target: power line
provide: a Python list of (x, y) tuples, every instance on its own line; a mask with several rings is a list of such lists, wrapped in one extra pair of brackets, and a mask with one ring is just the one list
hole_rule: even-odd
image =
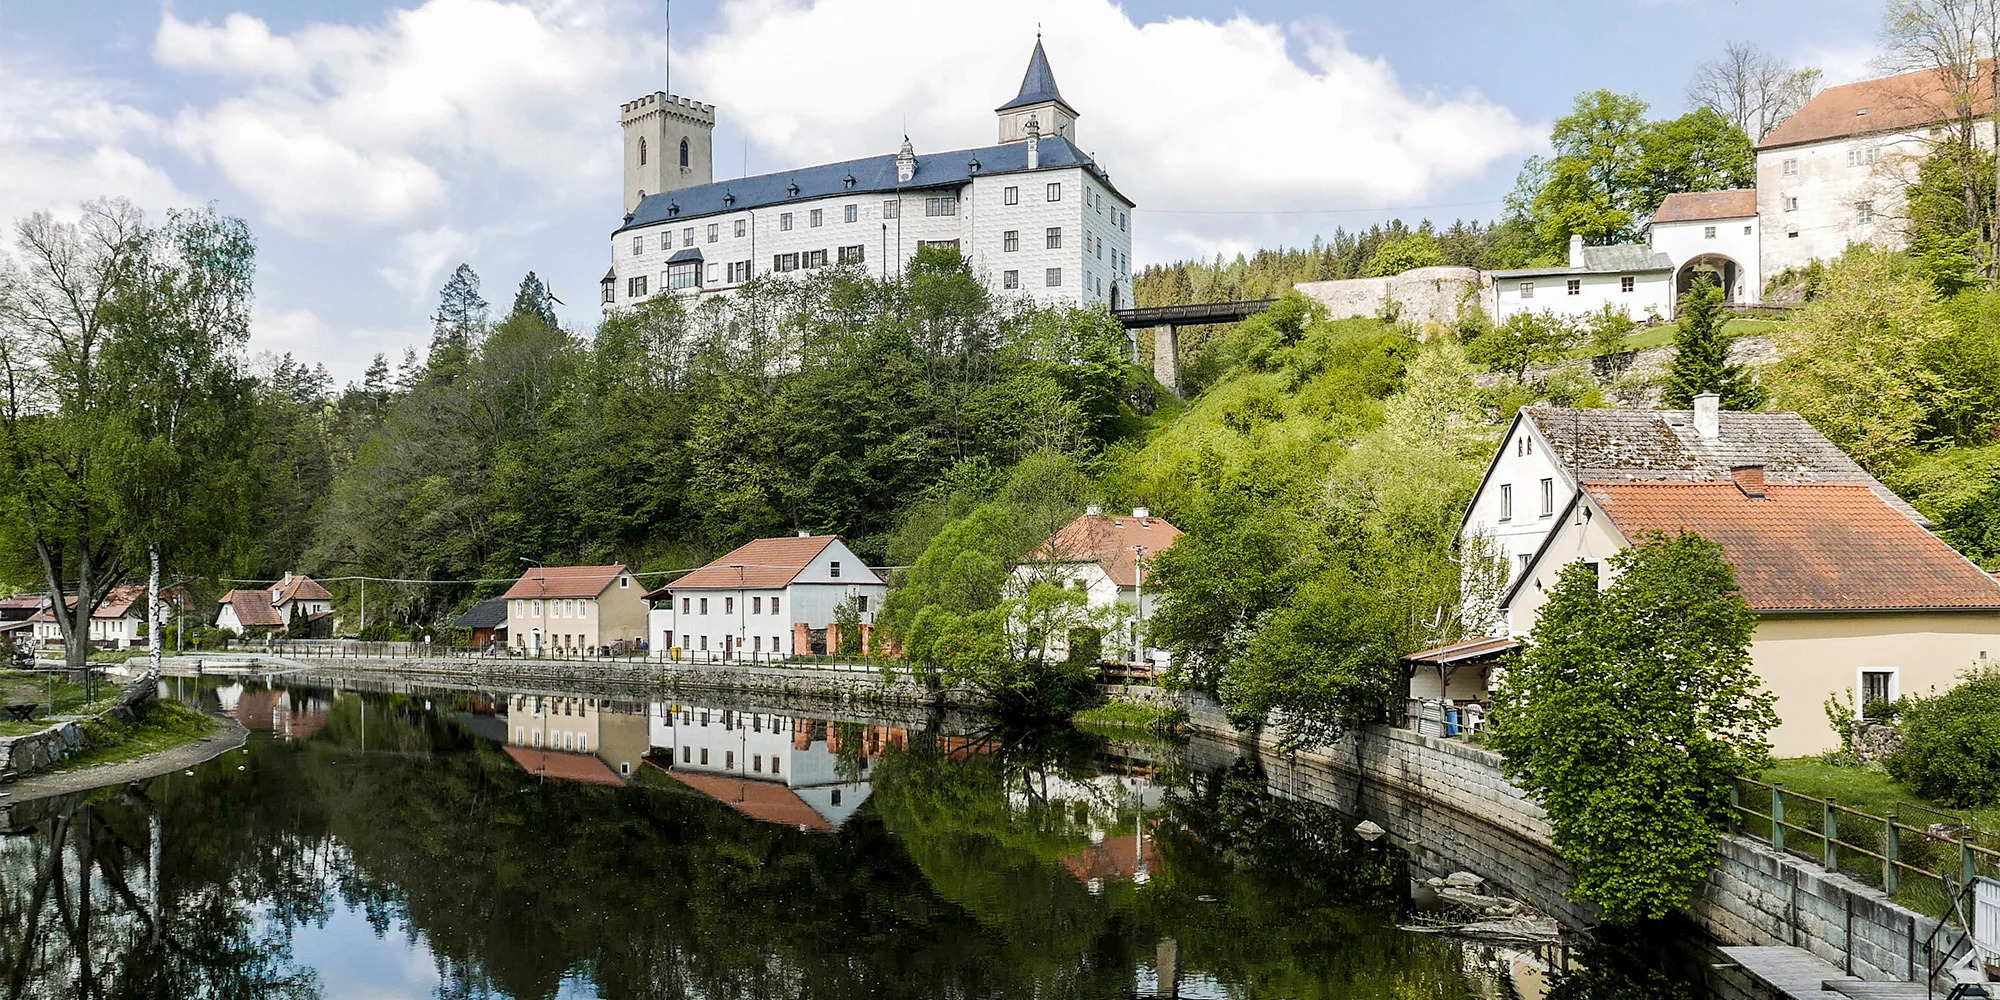
[(1492, 200), (1424, 205), (1390, 206), (1359, 208), (1297, 209), (1229, 210), (1161, 209), (1133, 208), (1131, 212), (1167, 215), (1221, 215), (1244, 216), (1279, 215), (1314, 215), (1426, 211), (1437, 209), (1504, 205), (1504, 200)]

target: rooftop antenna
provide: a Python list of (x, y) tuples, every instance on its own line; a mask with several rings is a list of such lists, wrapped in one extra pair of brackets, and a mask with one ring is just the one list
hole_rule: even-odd
[(665, 79), (666, 93), (671, 95), (671, 0), (664, 0), (666, 19), (665, 54)]

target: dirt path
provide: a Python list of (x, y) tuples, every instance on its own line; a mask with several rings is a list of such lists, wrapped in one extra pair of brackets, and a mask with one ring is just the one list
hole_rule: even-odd
[(72, 771), (35, 775), (0, 787), (0, 800), (10, 804), (146, 779), (177, 770), (191, 768), (244, 745), (248, 731), (233, 718), (212, 716), (219, 726), (216, 732), (197, 741), (130, 760)]

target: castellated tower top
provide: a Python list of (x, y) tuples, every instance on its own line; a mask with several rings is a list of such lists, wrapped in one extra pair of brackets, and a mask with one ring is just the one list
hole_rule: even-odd
[(684, 96), (653, 92), (621, 105), (620, 119), (624, 135), (624, 212), (631, 213), (645, 196), (706, 184), (713, 181), (713, 134), (716, 120), (715, 107)]

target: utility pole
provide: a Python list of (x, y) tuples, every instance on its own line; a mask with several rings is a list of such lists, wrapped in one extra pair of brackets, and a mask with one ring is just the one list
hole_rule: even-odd
[(150, 676), (156, 683), (162, 671), (161, 610), (160, 585), (160, 557), (157, 545), (151, 545), (149, 549), (150, 569), (149, 573), (148, 632), (150, 651)]
[(1135, 662), (1144, 662), (1144, 623), (1145, 619), (1143, 600), (1143, 556), (1146, 549), (1142, 544), (1130, 547), (1135, 553), (1135, 619), (1133, 657)]

